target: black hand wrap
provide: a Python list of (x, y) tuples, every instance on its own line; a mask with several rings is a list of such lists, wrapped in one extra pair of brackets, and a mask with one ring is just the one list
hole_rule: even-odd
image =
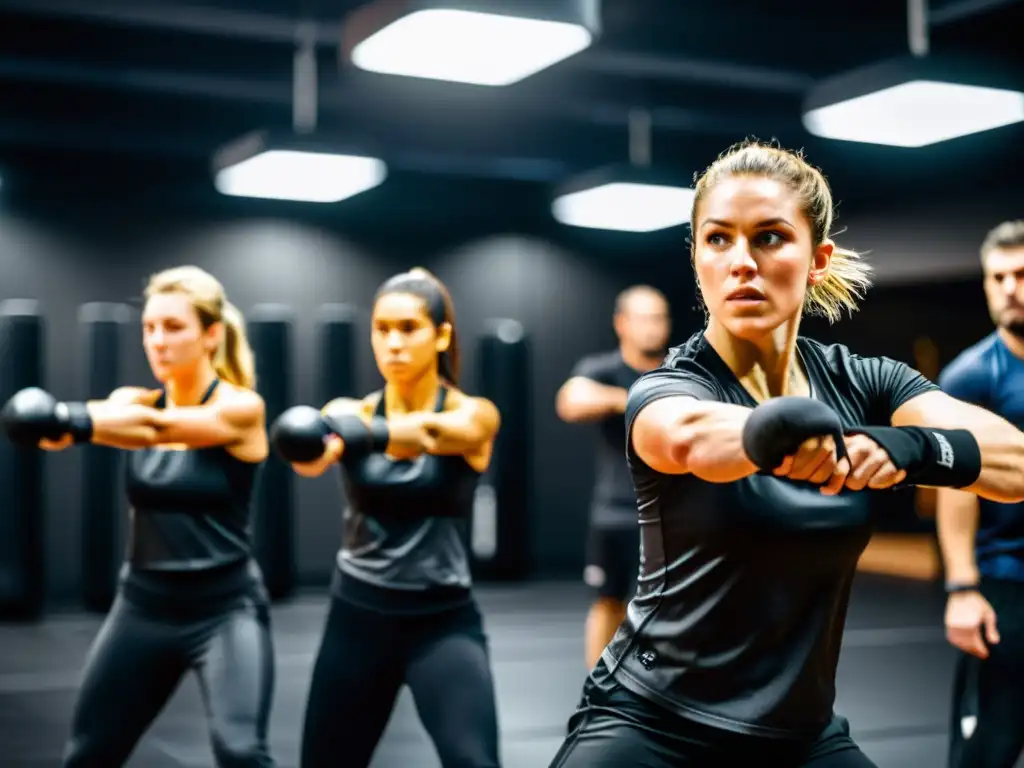
[(899, 486), (917, 485), (935, 487), (962, 488), (972, 485), (980, 476), (982, 465), (980, 446), (972, 433), (966, 430), (950, 430), (914, 427), (877, 427), (869, 426), (848, 430), (848, 434), (863, 434), (870, 438), (887, 452), (896, 469), (906, 471), (906, 478)]
[(753, 409), (745, 424), (742, 434), (742, 445), (749, 459), (763, 471), (770, 472), (780, 466), (785, 458), (796, 453), (802, 443), (809, 438), (831, 436), (835, 442), (838, 460), (846, 456), (842, 425), (838, 415), (827, 405), (811, 398), (791, 396), (772, 398)]
[(87, 443), (91, 441), (93, 434), (93, 422), (85, 403), (79, 402), (57, 403), (57, 416), (64, 426), (64, 433), (71, 436), (75, 444)]
[(271, 444), (282, 459), (290, 463), (308, 463), (319, 459), (325, 450), (324, 439), (329, 433), (329, 429), (320, 411), (309, 406), (295, 406), (284, 411), (272, 425), (269, 434)]
[(386, 419), (376, 416), (368, 424), (355, 414), (345, 414), (325, 417), (328, 428), (342, 439), (345, 447), (342, 456), (342, 462), (352, 459), (358, 459), (372, 453), (383, 453), (387, 449), (390, 439), (390, 435)]
[(51, 394), (40, 388), (32, 387), (21, 390), (11, 397), (0, 412), (0, 421), (10, 440), (17, 445), (34, 447), (43, 439), (57, 441), (70, 434), (76, 443), (88, 442), (92, 438), (93, 428), (92, 420), (84, 403), (60, 403)]

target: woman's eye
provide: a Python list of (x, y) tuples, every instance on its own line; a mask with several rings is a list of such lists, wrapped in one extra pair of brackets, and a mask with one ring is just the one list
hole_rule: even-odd
[(756, 239), (759, 245), (771, 247), (781, 244), (784, 240), (780, 233), (771, 231), (759, 233)]

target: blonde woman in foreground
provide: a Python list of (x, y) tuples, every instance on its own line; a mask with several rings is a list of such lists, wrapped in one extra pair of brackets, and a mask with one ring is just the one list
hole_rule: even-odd
[(643, 554), (637, 592), (624, 621), (589, 677), (553, 768), (761, 765), (868, 768), (873, 765), (851, 738), (846, 720), (834, 712), (835, 678), (855, 565), (872, 533), (871, 494), (901, 485), (963, 488), (985, 498), (1007, 502), (1024, 499), (1024, 433), (997, 416), (948, 396), (910, 367), (891, 359), (860, 357), (842, 345), (826, 345), (797, 334), (804, 313), (819, 313), (834, 321), (851, 309), (869, 284), (867, 266), (830, 239), (833, 209), (828, 183), (799, 154), (751, 141), (730, 148), (699, 178), (692, 215), (692, 261), (708, 317), (707, 327), (670, 351), (661, 368), (643, 375), (631, 388), (626, 408), (627, 456), (637, 495)]

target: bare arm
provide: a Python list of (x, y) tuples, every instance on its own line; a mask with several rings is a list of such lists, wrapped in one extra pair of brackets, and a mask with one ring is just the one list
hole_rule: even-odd
[(486, 448), (494, 439), (500, 427), (500, 413), (494, 404), (484, 398), (465, 396), (455, 409), (437, 413), (429, 413), (421, 415), (422, 443), (423, 449), (429, 453), (449, 455), (465, 455), (474, 454)]
[(627, 401), (627, 390), (619, 387), (609, 386), (581, 376), (575, 376), (565, 382), (559, 390), (556, 397), (556, 412), (560, 419), (568, 423), (587, 422), (624, 413)]
[(1024, 501), (1024, 434), (1006, 420), (982, 408), (956, 399), (940, 391), (930, 391), (913, 398), (900, 406), (892, 416), (891, 422), (894, 427), (906, 426), (929, 427), (940, 429), (962, 429), (970, 431), (981, 448), (982, 464), (981, 474), (976, 482), (964, 490), (995, 502), (1012, 503)]
[(93, 444), (132, 449), (162, 444), (182, 444), (192, 448), (199, 448), (237, 444), (247, 438), (253, 429), (261, 428), (264, 420), (264, 406), (262, 398), (252, 391), (224, 396), (215, 402), (206, 405), (159, 409), (140, 403), (138, 397), (129, 402), (121, 401), (120, 396), (88, 403), (87, 407), (93, 423)]
[(137, 449), (154, 445), (157, 441), (157, 432), (150, 416), (157, 411), (151, 406), (160, 392), (137, 387), (123, 387), (115, 390), (104, 400), (87, 402), (86, 406), (93, 426), (93, 432), (91, 440), (92, 444), (127, 449)]
[(701, 401), (689, 396), (669, 396), (654, 401), (643, 407), (636, 416), (631, 431), (633, 447), (639, 457), (654, 470), (667, 474), (692, 474), (707, 482), (726, 483), (757, 473), (758, 469), (747, 457), (742, 445), (742, 431), (751, 410), (744, 407), (721, 403)]
[[(387, 419), (389, 436), (388, 452), (398, 457), (410, 457), (425, 452), (446, 455), (478, 456), (488, 453), (500, 426), (500, 415), (496, 407), (489, 400), (464, 396), (456, 407), (441, 413), (423, 412), (395, 415)], [(341, 460), (345, 450), (344, 440), (333, 434), (326, 438), (324, 454), (316, 461), (305, 463), (292, 463), (293, 470), (304, 477), (316, 477)], [(365, 420), (369, 418), (375, 403), (369, 400), (365, 401), (338, 399), (326, 405), (322, 412), (333, 416), (356, 415)]]
[[(160, 392), (139, 387), (121, 387), (111, 392), (107, 399), (100, 401), (88, 401), (87, 408), (93, 423), (93, 436), (91, 440), (93, 444), (124, 448), (138, 448), (152, 445), (156, 439), (155, 429), (139, 419), (144, 410), (140, 410), (154, 401)], [(97, 438), (95, 427), (96, 420), (94, 413), (101, 411), (103, 422), (113, 425), (120, 417), (121, 423), (117, 426), (108, 427), (108, 430), (117, 430), (121, 433), (118, 442), (113, 443)], [(59, 452), (75, 444), (71, 435), (66, 435), (59, 440), (41, 439), (37, 445), (42, 449), (53, 452)]]
[(978, 582), (979, 575), (975, 559), (975, 544), (979, 515), (979, 500), (974, 494), (952, 489), (938, 489), (936, 518), (938, 537), (942, 554), (947, 581), (962, 584), (973, 584)]

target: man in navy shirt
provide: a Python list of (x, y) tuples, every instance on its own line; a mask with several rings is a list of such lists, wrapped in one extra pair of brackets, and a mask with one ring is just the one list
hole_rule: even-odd
[[(999, 504), (955, 489), (938, 490), (937, 522), (949, 596), (945, 618), (948, 641), (963, 652), (958, 661), (953, 697), (949, 768), (1013, 768), (1024, 745), (1024, 504)], [(981, 248), (985, 294), (996, 330), (953, 360), (939, 378), (939, 386), (951, 396), (989, 409), (1019, 427), (1024, 427), (1024, 220), (1005, 222), (989, 232)]]
[(599, 430), (596, 461), (596, 477), (590, 515), (590, 524), (584, 580), (597, 593), (586, 622), (586, 664), (593, 667), (624, 617), (626, 607), (635, 589), (639, 566), (639, 525), (635, 493), (626, 460), (626, 428), (624, 415), (628, 389), (641, 374), (660, 365), (666, 352), (670, 328), (669, 306), (662, 293), (648, 286), (632, 286), (617, 297), (613, 326), (619, 339), (619, 349), (584, 357), (578, 362), (557, 395), (556, 410), (561, 420), (572, 423), (595, 422)]

